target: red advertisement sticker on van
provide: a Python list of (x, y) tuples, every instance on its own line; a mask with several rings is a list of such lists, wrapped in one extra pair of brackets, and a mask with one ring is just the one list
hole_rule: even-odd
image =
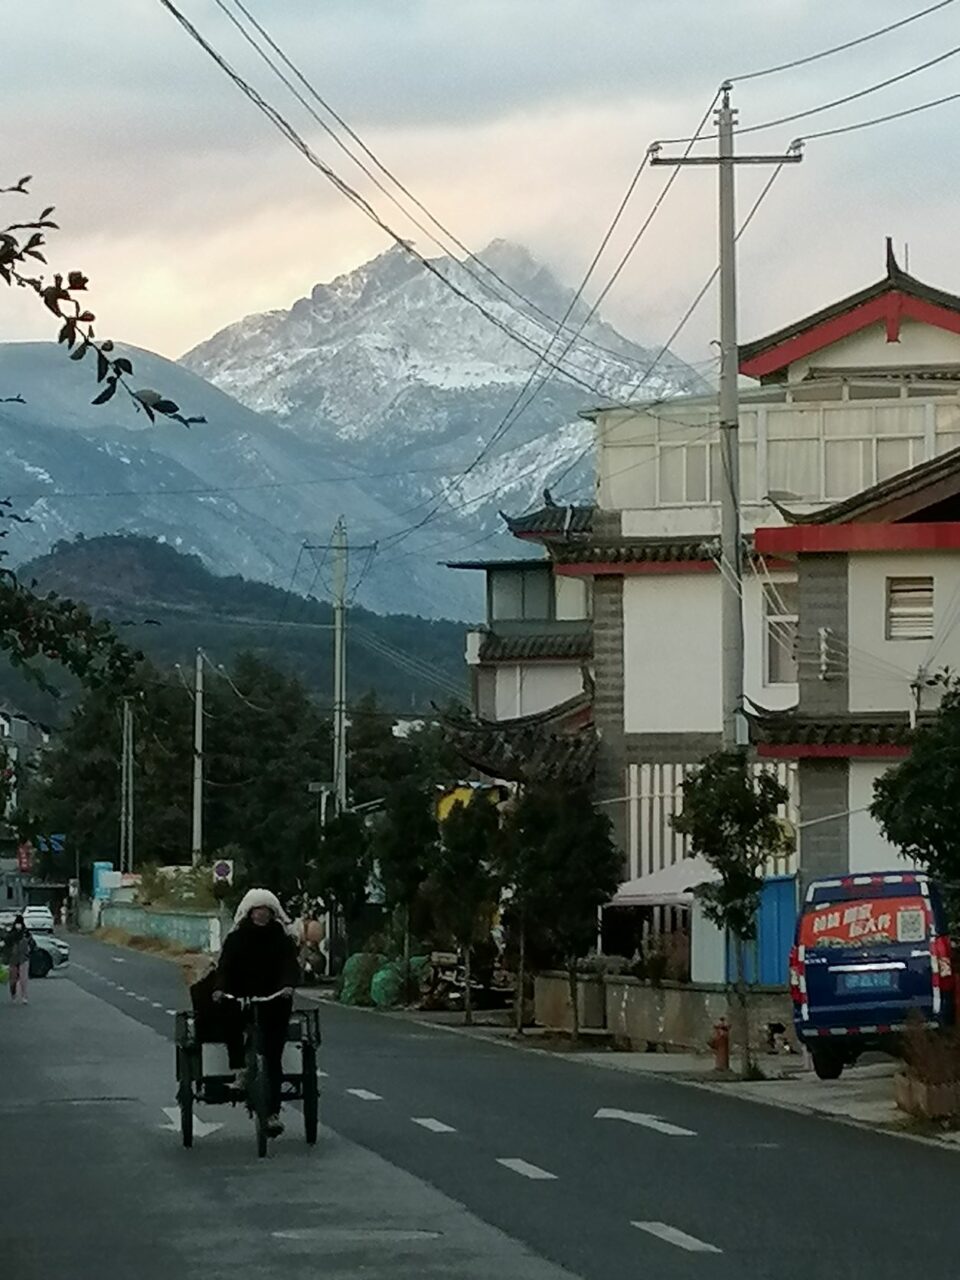
[(915, 944), (924, 943), (929, 936), (929, 917), (926, 900), (916, 897), (862, 899), (837, 903), (807, 911), (801, 920), (800, 943), (807, 948), (858, 948), (899, 943)]

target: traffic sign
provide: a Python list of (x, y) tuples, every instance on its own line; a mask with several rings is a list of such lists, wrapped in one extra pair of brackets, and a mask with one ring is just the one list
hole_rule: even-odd
[(215, 862), (213, 866), (213, 878), (215, 884), (219, 884), (232, 885), (234, 874), (234, 864), (232, 860), (224, 859), (220, 859)]

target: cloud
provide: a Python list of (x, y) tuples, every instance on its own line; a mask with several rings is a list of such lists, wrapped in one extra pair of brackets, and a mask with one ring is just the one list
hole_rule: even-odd
[[(803, 53), (904, 16), (900, 0), (858, 0), (826, 10), (812, 0), (733, 0), (724, 8), (696, 0), (343, 0), (244, 0), (411, 188), (473, 248), (499, 235), (524, 241), (570, 281), (582, 272), (649, 141), (691, 130), (722, 75)], [(385, 238), (305, 163), (152, 0), (99, 0), (95, 8), (32, 0), (5, 18), (6, 46), (17, 50), (0, 83), (0, 111), (17, 126), (4, 134), (4, 165), (12, 176), (34, 172), (37, 203), (56, 203), (63, 226), (51, 260), (88, 271), (104, 332), (174, 355), (240, 315), (289, 302), (386, 247)], [(960, 104), (871, 131), (809, 145), (803, 165), (783, 172), (741, 245), (742, 332), (761, 333), (880, 274), (884, 234), (911, 242), (911, 267), (934, 283), (960, 290), (950, 229), (960, 178), (944, 163), (960, 114)], [(715, 179), (711, 171), (684, 172), (604, 310), (641, 341), (655, 342), (669, 331), (715, 262)], [(842, 95), (933, 55), (945, 46), (951, 18), (934, 14), (894, 35), (787, 75), (747, 82), (735, 92), (744, 126)], [(351, 165), (260, 64), (211, 0), (182, 0), (182, 8), (294, 119), (311, 143), (426, 252), (434, 249)], [(955, 66), (950, 62), (888, 91), (814, 119), (818, 128), (897, 109), (953, 90)], [(49, 334), (45, 319), (20, 296), (6, 297), (0, 316), (0, 338)], [(647, 171), (605, 267), (628, 242), (666, 175)], [(709, 356), (716, 309), (708, 299), (677, 346), (692, 360)], [(781, 148), (812, 121), (742, 140), (741, 147)], [(738, 178), (743, 215), (766, 173), (744, 170)]]

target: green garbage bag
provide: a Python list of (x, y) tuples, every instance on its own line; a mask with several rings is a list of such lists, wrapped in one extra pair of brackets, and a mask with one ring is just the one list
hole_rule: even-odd
[(371, 982), (375, 974), (385, 963), (385, 957), (375, 953), (356, 953), (347, 959), (341, 977), (340, 1002), (346, 1005), (371, 1005)]
[(370, 992), (373, 1005), (378, 1008), (389, 1008), (394, 1007), (401, 1003), (403, 994), (403, 963), (396, 961), (385, 965), (376, 971), (371, 982)]

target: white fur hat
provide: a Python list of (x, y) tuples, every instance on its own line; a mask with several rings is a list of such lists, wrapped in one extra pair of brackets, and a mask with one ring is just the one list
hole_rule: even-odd
[(246, 893), (237, 907), (234, 918), (234, 928), (238, 927), (247, 917), (254, 908), (261, 907), (267, 907), (271, 909), (275, 917), (284, 927), (289, 929), (291, 922), (275, 894), (271, 891), (261, 888), (253, 888)]

